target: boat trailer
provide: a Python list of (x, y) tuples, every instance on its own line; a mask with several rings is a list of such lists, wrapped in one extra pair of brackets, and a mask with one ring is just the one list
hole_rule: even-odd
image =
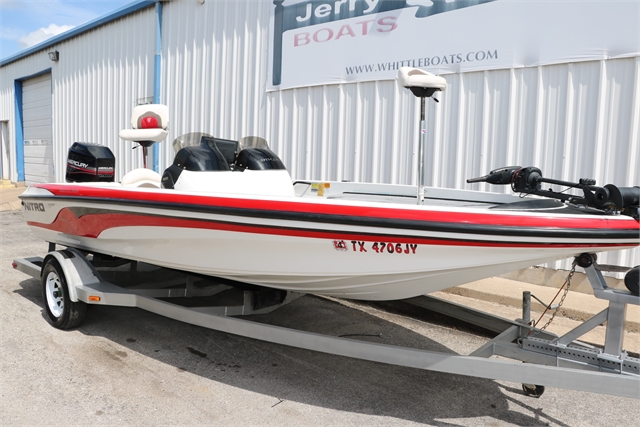
[[(73, 248), (57, 250), (51, 243), (46, 258), (37, 257), (14, 259), (14, 268), (41, 281), (47, 320), (56, 328), (67, 329), (79, 326), (83, 322), (87, 304), (136, 307), (179, 321), (227, 333), (274, 343), (336, 355), (408, 367), (489, 379), (522, 383), (525, 394), (539, 398), (546, 386), (640, 399), (640, 359), (629, 356), (623, 349), (623, 336), (627, 304), (640, 305), (640, 298), (628, 291), (609, 288), (601, 272), (609, 267), (597, 265), (593, 254), (582, 254), (576, 258), (576, 263), (585, 270), (595, 297), (609, 301), (609, 307), (561, 337), (533, 326), (529, 319), (530, 299), (525, 291), (523, 303), (523, 318), (512, 321), (430, 296), (410, 298), (406, 302), (497, 332), (497, 336), (467, 356), (372, 343), (264, 324), (231, 316), (268, 313), (298, 298), (301, 294), (236, 283), (212, 282), (210, 278), (164, 269), (162, 279), (123, 285), (120, 279), (131, 279), (140, 275), (146, 264), (85, 253)], [(605, 347), (599, 348), (576, 340), (584, 334), (606, 321)]]

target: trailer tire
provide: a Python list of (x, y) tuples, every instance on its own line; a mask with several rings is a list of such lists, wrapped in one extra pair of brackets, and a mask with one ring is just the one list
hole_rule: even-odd
[(627, 272), (624, 278), (624, 283), (627, 288), (633, 295), (640, 296), (640, 266), (636, 266)]
[(53, 326), (60, 329), (70, 329), (79, 326), (83, 321), (86, 314), (86, 305), (83, 301), (73, 302), (69, 297), (69, 292), (66, 278), (58, 260), (54, 258), (50, 258), (45, 264), (42, 270), (42, 277), (41, 282), (46, 316), (46, 320)]
[(522, 388), (525, 394), (526, 395), (532, 397), (538, 398), (544, 393), (545, 389), (545, 387), (540, 385), (526, 384), (522, 384)]

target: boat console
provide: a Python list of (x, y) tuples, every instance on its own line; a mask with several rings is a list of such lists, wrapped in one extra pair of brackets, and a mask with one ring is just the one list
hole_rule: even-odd
[(177, 151), (173, 164), (166, 169), (162, 176), (162, 188), (183, 191), (210, 192), (281, 196), (294, 196), (293, 184), (290, 176), (281, 160), (269, 147), (264, 139), (257, 137), (245, 137), (239, 141), (227, 140), (204, 134), (195, 137), (185, 138), (173, 144)]
[(240, 142), (207, 136), (202, 136), (199, 145), (188, 146), (180, 149), (176, 154), (173, 164), (164, 171), (162, 182), (163, 188), (173, 188), (183, 171), (199, 172), (226, 171), (235, 171), (242, 172), (247, 169), (252, 170), (285, 170), (286, 168), (278, 156), (270, 150), (266, 142), (262, 143), (257, 146), (246, 146)]

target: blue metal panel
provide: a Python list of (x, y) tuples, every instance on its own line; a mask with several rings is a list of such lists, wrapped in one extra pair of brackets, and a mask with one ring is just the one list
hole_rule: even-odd
[(25, 180), (24, 167), (24, 145), (23, 122), (22, 97), (22, 80), (14, 80), (14, 93), (15, 105), (14, 109), (15, 113), (16, 153), (16, 164), (18, 176), (17, 182), (22, 182)]
[(22, 93), (23, 81), (32, 78), (51, 72), (51, 68), (48, 68), (41, 71), (14, 80), (14, 101), (15, 123), (16, 163), (17, 172), (18, 176), (17, 181), (22, 183), (25, 179), (24, 164), (24, 137), (23, 114), (23, 97)]
[[(156, 49), (154, 59), (154, 71), (153, 94), (153, 102), (156, 104), (160, 104), (161, 71), (162, 45), (162, 12), (163, 10), (161, 2), (157, 2), (155, 6), (156, 18)], [(159, 151), (158, 144), (154, 144), (152, 148), (153, 160), (153, 170), (159, 173)]]

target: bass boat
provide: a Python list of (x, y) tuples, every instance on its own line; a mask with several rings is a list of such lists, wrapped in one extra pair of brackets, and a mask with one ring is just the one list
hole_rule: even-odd
[[(511, 186), (516, 195), (425, 187), (418, 178), (418, 186), (363, 183), (292, 180), (283, 163), (262, 138), (248, 137), (236, 142), (194, 132), (175, 139), (176, 159), (161, 175), (146, 168), (132, 170), (119, 182), (114, 182), (115, 161), (108, 147), (74, 142), (67, 159), (67, 184), (32, 184), (21, 196), (25, 220), (37, 238), (88, 253), (145, 263), (236, 282), (284, 290), (362, 300), (391, 300), (413, 297), (511, 271), (589, 253), (634, 248), (640, 244), (639, 205), (640, 187), (596, 186), (595, 180), (581, 179), (575, 183), (544, 178), (539, 168), (514, 166), (500, 168), (468, 181)], [(168, 107), (155, 104), (135, 107), (131, 128), (120, 132), (121, 138), (141, 143), (142, 149), (167, 137)], [(419, 70), (402, 68), (399, 81), (424, 101), (447, 86), (442, 78)], [(579, 194), (541, 189), (543, 184), (562, 186)]]

